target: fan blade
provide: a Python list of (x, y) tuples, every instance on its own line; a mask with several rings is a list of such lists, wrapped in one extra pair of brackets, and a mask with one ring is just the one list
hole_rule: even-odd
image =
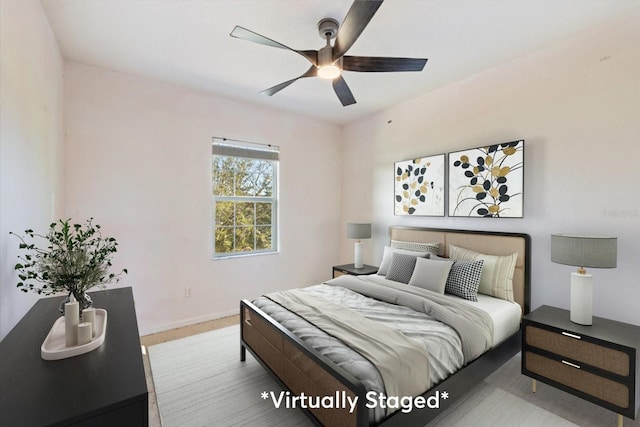
[(422, 71), (428, 59), (409, 58), (379, 57), (344, 56), (343, 56), (342, 59), (343, 70), (361, 72), (394, 72), (417, 71)]
[(236, 26), (230, 34), (232, 37), (272, 47), (293, 51), (301, 55), (311, 62), (313, 65), (317, 65), (317, 51), (313, 50), (298, 51), (289, 47), (252, 31), (240, 26)]
[(335, 92), (344, 107), (356, 103), (356, 101), (348, 86), (346, 82), (342, 76), (339, 76), (333, 80), (332, 84)]
[(313, 64), (305, 73), (300, 76), (277, 85), (267, 89), (260, 92), (261, 93), (268, 96), (271, 96), (290, 85), (291, 84), (301, 78), (312, 77), (317, 76), (317, 67)]
[(333, 59), (334, 61), (343, 56), (347, 51), (355, 42), (383, 2), (383, 0), (355, 0), (347, 14), (338, 32), (333, 49)]

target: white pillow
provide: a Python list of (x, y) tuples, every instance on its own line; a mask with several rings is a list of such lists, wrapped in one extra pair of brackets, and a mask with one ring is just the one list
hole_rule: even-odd
[(389, 246), (385, 246), (381, 263), (377, 273), (379, 275), (386, 276), (392, 261), (393, 253), (398, 253), (410, 255), (425, 258), (429, 257), (429, 253), (425, 252), (419, 252), (401, 249), (393, 248)]
[(417, 258), (412, 277), (409, 282), (409, 285), (420, 287), (440, 294), (444, 294), (445, 287), (448, 275), (453, 264), (453, 262), (447, 261), (437, 261), (426, 258)]
[(458, 247), (453, 245), (449, 245), (449, 255), (451, 259), (458, 260), (473, 261), (484, 260), (478, 293), (494, 296), (498, 298), (514, 302), (513, 281), (513, 277), (518, 254), (516, 253), (506, 256), (498, 256), (479, 253), (469, 249)]

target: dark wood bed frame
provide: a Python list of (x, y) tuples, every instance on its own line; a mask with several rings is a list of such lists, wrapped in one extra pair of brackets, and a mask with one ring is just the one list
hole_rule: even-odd
[[(241, 361), (246, 359), (247, 349), (256, 359), (276, 380), (281, 385), (295, 395), (332, 396), (338, 391), (343, 391), (352, 397), (358, 396), (358, 406), (354, 412), (336, 409), (302, 409), (315, 425), (334, 426), (352, 426), (363, 427), (371, 425), (364, 387), (356, 378), (307, 345), (300, 339), (247, 300), (241, 300), (240, 305), (241, 337)], [(514, 278), (514, 295), (524, 314), (528, 314), (530, 307), (530, 239), (528, 234), (393, 226), (389, 228), (391, 240), (422, 242), (440, 242), (440, 255), (447, 256), (449, 243), (483, 253), (497, 255), (508, 255), (517, 252), (518, 256)], [(448, 391), (449, 399), (440, 399), (439, 409), (415, 409), (408, 413), (397, 411), (376, 425), (388, 427), (397, 426), (424, 426), (461, 398), (476, 385), (520, 351), (520, 330), (503, 342), (425, 392), (423, 396), (427, 398), (437, 392)]]

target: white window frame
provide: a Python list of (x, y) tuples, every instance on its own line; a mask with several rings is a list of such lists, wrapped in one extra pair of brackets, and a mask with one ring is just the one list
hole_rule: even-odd
[[(211, 188), (213, 210), (212, 223), (212, 259), (219, 259), (277, 253), (279, 248), (278, 243), (278, 187), (279, 165), (279, 146), (259, 144), (214, 137), (212, 147), (212, 175)], [(252, 203), (271, 203), (271, 248), (247, 251), (235, 251), (220, 253), (216, 253), (216, 205), (219, 202)], [(273, 165), (272, 184), (272, 196), (221, 196), (213, 194), (214, 189), (213, 176), (213, 160), (215, 156), (260, 160), (269, 162)], [(228, 227), (234, 229), (234, 247), (235, 245), (235, 230), (244, 226), (235, 224), (236, 217), (234, 212), (234, 224)], [(256, 223), (256, 214), (254, 217), (253, 227), (259, 227)], [(254, 249), (256, 245), (256, 238), (254, 232)]]

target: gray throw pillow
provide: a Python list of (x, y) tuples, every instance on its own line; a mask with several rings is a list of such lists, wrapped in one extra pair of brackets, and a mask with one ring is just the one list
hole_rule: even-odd
[(386, 279), (408, 284), (411, 279), (416, 263), (417, 256), (413, 255), (410, 255), (398, 253), (394, 253), (392, 259), (390, 267)]

